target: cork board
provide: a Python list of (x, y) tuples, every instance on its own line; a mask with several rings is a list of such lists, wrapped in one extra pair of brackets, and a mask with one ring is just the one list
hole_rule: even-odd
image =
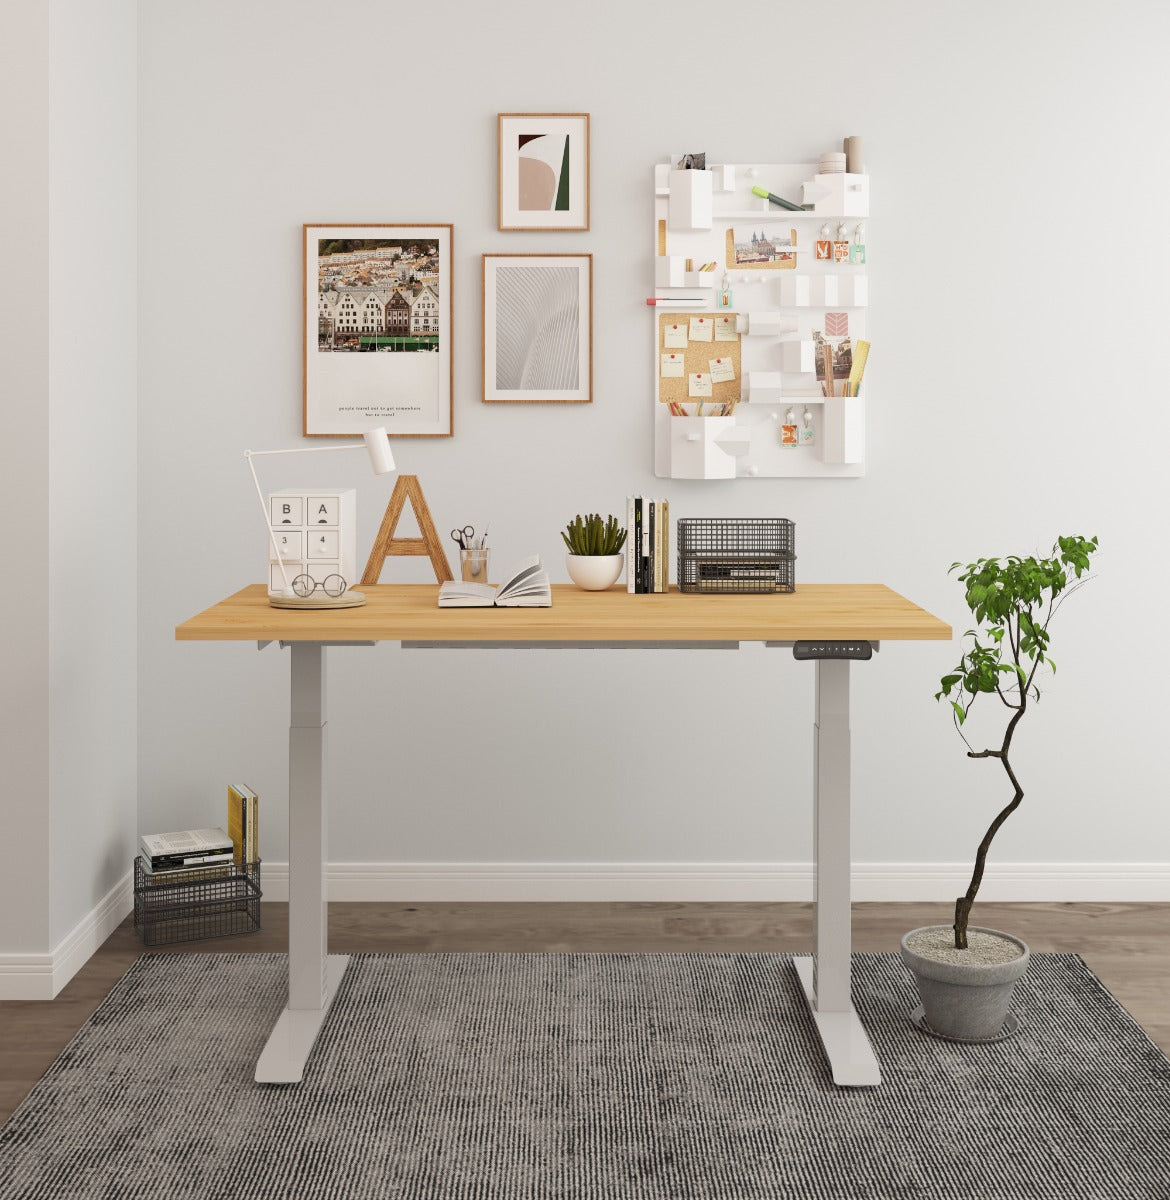
[[(797, 232), (795, 228), (790, 229), (790, 240), (788, 253), (774, 252), (776, 257), (755, 261), (751, 260), (737, 261), (735, 245), (736, 239), (736, 231), (734, 227), (727, 229), (725, 245), (725, 265), (728, 269), (741, 270), (776, 270), (795, 269), (797, 264), (796, 252), (792, 249), (797, 243)], [(783, 244), (775, 250), (783, 250)], [(767, 249), (772, 250), (770, 242)]]
[[(704, 409), (739, 399), (743, 386), (741, 363), (741, 338), (737, 332), (733, 341), (688, 341), (685, 349), (666, 347), (666, 328), (677, 324), (689, 328), (691, 317), (701, 317), (713, 321), (717, 318), (730, 316), (734, 322), (735, 313), (687, 312), (658, 314), (658, 334), (655, 366), (657, 373), (659, 403), (675, 401), (696, 406), (700, 399), (689, 395), (689, 374), (710, 374), (710, 361), (717, 358), (730, 359), (734, 375), (734, 380), (712, 383), (712, 396), (701, 398)], [(684, 374), (680, 377), (662, 377), (662, 354), (682, 353), (684, 360)]]

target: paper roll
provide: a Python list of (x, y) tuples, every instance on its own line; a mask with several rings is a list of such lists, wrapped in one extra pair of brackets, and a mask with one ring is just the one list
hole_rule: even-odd
[(861, 174), (865, 173), (862, 148), (862, 140), (860, 136), (849, 136), (844, 139), (844, 149), (846, 156), (846, 171), (850, 173)]

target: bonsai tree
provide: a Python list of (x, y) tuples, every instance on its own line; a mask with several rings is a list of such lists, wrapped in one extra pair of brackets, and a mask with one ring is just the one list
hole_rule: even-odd
[(611, 514), (604, 522), (599, 514), (592, 514), (584, 517), (578, 514), (561, 535), (571, 555), (606, 556), (618, 553), (626, 541), (626, 530), (620, 526), (617, 518)]
[[(943, 676), (935, 699), (948, 698), (956, 728), (967, 747), (968, 757), (998, 759), (1013, 789), (1012, 799), (993, 820), (978, 848), (972, 877), (965, 895), (956, 899), (954, 929), (956, 949), (966, 949), (969, 914), (980, 887), (990, 844), (1001, 826), (1022, 801), (1024, 792), (1009, 759), (1013, 738), (1031, 700), (1039, 700), (1038, 672), (1043, 665), (1055, 672), (1055, 664), (1051, 658), (1049, 624), (1060, 604), (1086, 581), (1080, 578), (1088, 570), (1090, 557), (1097, 549), (1097, 538), (1059, 537), (1048, 558), (1027, 557), (985, 558), (965, 565), (953, 563), (950, 572), (962, 569), (958, 577), (965, 586), (965, 599), (979, 626), (964, 633), (962, 658), (952, 672)], [(1005, 709), (1006, 724), (1000, 746), (975, 750), (962, 729), (978, 696), (995, 694)], [(1071, 572), (1079, 582), (1068, 587)]]

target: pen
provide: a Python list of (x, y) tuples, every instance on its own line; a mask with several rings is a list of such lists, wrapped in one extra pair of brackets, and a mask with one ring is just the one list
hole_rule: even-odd
[(801, 212), (805, 211), (802, 206), (781, 198), (761, 187), (757, 186), (753, 186), (751, 190), (753, 194), (766, 199), (775, 204), (787, 210)]

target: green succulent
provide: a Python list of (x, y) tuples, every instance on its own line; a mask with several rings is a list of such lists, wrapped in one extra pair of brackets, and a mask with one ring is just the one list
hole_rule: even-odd
[(609, 515), (604, 521), (598, 513), (585, 516), (577, 515), (568, 525), (561, 535), (570, 553), (575, 555), (594, 556), (612, 555), (620, 552), (625, 542), (627, 533), (615, 516)]

